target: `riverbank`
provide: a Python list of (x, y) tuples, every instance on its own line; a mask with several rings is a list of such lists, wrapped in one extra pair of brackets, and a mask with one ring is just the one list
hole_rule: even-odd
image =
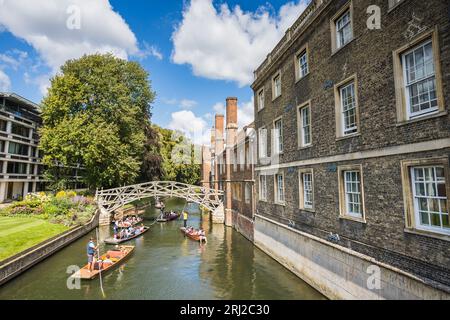
[(54, 224), (41, 219), (26, 217), (0, 217), (0, 266), (2, 261), (21, 252), (66, 231), (70, 228), (60, 224)]

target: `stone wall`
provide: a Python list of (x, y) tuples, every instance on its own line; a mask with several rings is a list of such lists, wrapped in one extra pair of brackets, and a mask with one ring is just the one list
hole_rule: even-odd
[(99, 216), (98, 210), (89, 223), (82, 226), (76, 227), (43, 242), (1, 262), (0, 269), (0, 286), (15, 277), (19, 275), (36, 264), (88, 233), (98, 226)]
[(254, 240), (254, 223), (252, 219), (240, 214), (237, 211), (233, 210), (233, 218), (232, 225), (234, 229), (240, 233), (249, 240), (253, 242)]
[[(254, 242), (257, 246), (330, 299), (388, 299), (392, 300), (415, 299), (450, 299), (450, 290), (444, 291), (435, 287), (433, 283), (427, 283), (423, 280), (401, 270), (386, 264), (381, 263), (375, 259), (352, 250), (325, 241), (312, 235), (295, 230), (284, 225), (260, 216), (256, 216)], [(380, 280), (378, 288), (377, 282), (373, 280), (374, 270), (379, 270)]]

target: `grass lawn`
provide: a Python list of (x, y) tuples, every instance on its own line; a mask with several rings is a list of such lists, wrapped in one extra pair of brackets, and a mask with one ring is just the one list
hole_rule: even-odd
[(43, 220), (33, 218), (11, 217), (0, 217), (0, 261), (18, 253), (69, 229), (69, 228), (63, 225), (53, 224)]

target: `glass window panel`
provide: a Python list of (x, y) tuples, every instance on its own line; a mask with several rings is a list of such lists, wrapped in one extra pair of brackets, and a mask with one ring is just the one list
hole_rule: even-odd
[(441, 226), (440, 215), (438, 214), (431, 214), (431, 225), (434, 226), (440, 227)]
[(450, 228), (449, 217), (448, 215), (443, 215), (442, 217), (443, 227), (448, 228)]
[(425, 225), (429, 225), (430, 224), (429, 219), (429, 217), (428, 212), (420, 212), (421, 222), (421, 224)]

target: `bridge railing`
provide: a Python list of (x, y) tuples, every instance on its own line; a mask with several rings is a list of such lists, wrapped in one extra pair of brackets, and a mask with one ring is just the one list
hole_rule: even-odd
[(155, 181), (127, 186), (104, 190), (97, 190), (96, 195), (96, 200), (99, 205), (109, 212), (111, 212), (133, 201), (151, 197), (176, 197), (185, 199), (202, 205), (212, 211), (222, 204), (223, 191), (172, 181)]

